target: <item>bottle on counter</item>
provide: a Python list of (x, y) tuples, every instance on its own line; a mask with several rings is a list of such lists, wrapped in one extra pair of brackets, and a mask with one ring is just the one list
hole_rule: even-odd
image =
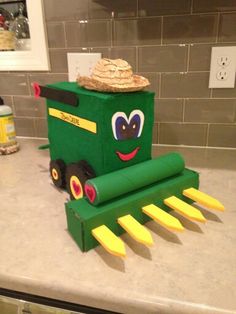
[(28, 18), (24, 15), (24, 11), (25, 7), (23, 3), (22, 2), (19, 6), (19, 13), (12, 24), (11, 30), (15, 33), (15, 50), (31, 50), (30, 34)]
[(5, 105), (3, 100), (0, 96), (0, 155), (10, 154), (19, 150), (19, 145), (16, 140), (16, 135), (13, 117), (13, 113), (11, 107)]
[[(14, 32), (9, 29), (9, 26), (11, 22), (11, 16), (7, 11), (0, 8), (0, 51), (10, 51), (15, 50), (15, 36)], [(9, 16), (10, 17), (7, 21), (7, 16)]]

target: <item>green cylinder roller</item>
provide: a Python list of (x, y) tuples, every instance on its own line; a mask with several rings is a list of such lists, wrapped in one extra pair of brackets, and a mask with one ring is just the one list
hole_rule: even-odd
[(164, 179), (179, 174), (184, 170), (185, 166), (184, 160), (180, 154), (176, 153), (170, 153), (150, 160), (110, 173), (86, 181), (85, 188), (85, 192), (88, 199), (93, 205), (97, 205), (117, 197), (136, 190)]

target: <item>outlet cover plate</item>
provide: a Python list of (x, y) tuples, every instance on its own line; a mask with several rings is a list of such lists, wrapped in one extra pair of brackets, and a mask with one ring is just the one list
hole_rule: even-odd
[(83, 76), (90, 76), (92, 70), (97, 62), (97, 61), (101, 59), (101, 53), (67, 53), (68, 69), (69, 82), (75, 82), (78, 75)]
[(212, 47), (211, 58), (210, 74), (209, 81), (209, 88), (234, 88), (235, 84), (236, 61), (236, 46), (226, 46), (222, 47)]

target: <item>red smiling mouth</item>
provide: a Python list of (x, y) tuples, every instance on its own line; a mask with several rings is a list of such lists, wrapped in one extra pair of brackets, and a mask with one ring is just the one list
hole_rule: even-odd
[(124, 161), (128, 161), (134, 158), (139, 150), (141, 148), (139, 147), (138, 147), (131, 152), (132, 153), (124, 154), (118, 151), (116, 151), (116, 153), (121, 160)]

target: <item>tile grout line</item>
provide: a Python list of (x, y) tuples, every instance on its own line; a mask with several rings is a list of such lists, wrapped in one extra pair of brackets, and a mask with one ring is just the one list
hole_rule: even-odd
[(190, 15), (193, 15), (193, 4), (194, 0), (191, 0), (190, 13)]
[(36, 128), (37, 130), (36, 124), (36, 120), (35, 122), (36, 118), (34, 117), (32, 117), (34, 129), (34, 132), (35, 138), (37, 133)]
[[(190, 42), (182, 43), (184, 42), (169, 43), (159, 44), (161, 43), (151, 44), (139, 44), (139, 47), (144, 48), (152, 47), (169, 46), (177, 46), (190, 44), (200, 45), (204, 45), (215, 44), (215, 41), (204, 42), (192, 41), (194, 42)], [(52, 48), (54, 47), (49, 47), (49, 50), (53, 51), (54, 50), (64, 50), (68, 49), (75, 50), (85, 48), (82, 46), (69, 46), (67, 47), (60, 47)], [(224, 45), (235, 44), (236, 42), (235, 40), (230, 41), (218, 42), (218, 44)], [(119, 48), (129, 47), (130, 48), (137, 46), (135, 45), (114, 45), (114, 47)], [(109, 46), (101, 45), (103, 46), (93, 46), (93, 48), (108, 48), (111, 46), (107, 45)], [(7, 74), (12, 73), (12, 71), (7, 71)]]
[[(184, 124), (187, 125), (208, 125), (206, 124), (216, 125), (233, 126), (235, 126), (235, 122), (201, 122), (193, 121), (195, 122), (189, 121), (185, 121)], [(164, 124), (178, 124), (182, 125), (183, 123), (180, 121), (159, 121), (159, 123)]]
[(47, 117), (33, 116), (19, 115), (15, 116), (13, 117), (15, 118), (20, 119), (33, 120), (31, 119), (43, 120), (47, 120)]
[[(185, 13), (170, 14), (147, 16), (133, 16), (119, 17), (115, 19), (120, 21), (125, 20), (134, 20), (138, 18), (141, 19), (152, 19), (159, 18), (163, 16), (168, 17), (174, 17), (178, 16), (185, 17), (191, 15), (195, 16), (198, 15), (200, 16), (205, 15), (216, 15), (220, 12), (215, 11), (203, 12), (190, 12), (192, 11)], [(105, 17), (103, 18), (99, 18), (89, 19), (85, 19), (89, 22), (107, 21), (109, 18)], [(227, 14), (229, 14), (236, 13), (236, 10), (232, 10), (230, 11), (222, 11), (222, 13)], [(67, 20), (64, 22), (75, 23), (79, 20), (75, 20), (71, 19), (69, 20)], [(60, 22), (59, 20), (57, 21), (47, 21), (47, 23), (55, 23)]]
[(184, 97), (183, 102), (182, 111), (183, 109), (182, 117), (182, 121), (183, 123), (186, 122), (185, 119), (185, 112), (186, 104), (186, 100)]
[(210, 91), (210, 97), (208, 98), (212, 99), (213, 97), (213, 88), (211, 88)]
[(159, 89), (159, 94), (158, 97), (159, 95), (158, 99), (162, 98), (161, 97), (161, 88), (162, 80), (162, 76), (160, 72), (159, 74), (159, 85), (158, 83), (159, 87), (158, 85)]
[(206, 146), (209, 146), (209, 135), (210, 127), (210, 123), (208, 123), (207, 126), (206, 140)]
[(139, 54), (138, 47), (137, 45), (135, 51), (136, 60), (135, 64), (136, 68), (136, 72), (139, 72), (139, 61), (138, 63), (139, 59), (138, 61), (139, 57)]
[(31, 92), (31, 86), (29, 77), (29, 73), (27, 73), (26, 76), (27, 83), (28, 91), (29, 96), (33, 96)]
[(65, 41), (65, 48), (68, 48), (68, 43), (66, 34), (65, 23), (67, 22), (64, 21), (62, 22), (63, 26), (63, 30)]
[(109, 48), (113, 48), (114, 47), (115, 29), (114, 17), (114, 13), (112, 10), (112, 13), (110, 21), (111, 23), (110, 22), (111, 28), (111, 44)]
[(236, 103), (234, 106), (234, 121), (233, 119), (235, 125), (236, 123)]
[(220, 13), (218, 13), (217, 20), (216, 36), (215, 44), (216, 43), (218, 43), (219, 33), (220, 19)]
[(160, 122), (158, 122), (157, 125), (157, 142), (159, 145), (160, 141)]
[(10, 96), (11, 98), (12, 105), (14, 117), (16, 116), (16, 112), (14, 100), (14, 96), (12, 95)]
[[(222, 100), (226, 101), (231, 100), (236, 100), (236, 97), (203, 97), (187, 97), (190, 99), (197, 100), (195, 99), (204, 100)], [(34, 97), (33, 95), (17, 94), (11, 95), (13, 94), (2, 94), (2, 96), (7, 97), (21, 97), (25, 98)], [(154, 97), (157, 99), (176, 99), (181, 99), (184, 97)], [(145, 72), (148, 73), (157, 73), (155, 72)], [(175, 72), (178, 73), (180, 72)], [(53, 73), (56, 74), (58, 73)]]
[(187, 47), (187, 59), (186, 72), (189, 72), (190, 58), (190, 44), (188, 44)]
[[(207, 146), (209, 147), (203, 146), (192, 145), (180, 144), (164, 144), (160, 143), (162, 144), (152, 144), (152, 146), (157, 147), (176, 147), (181, 149), (183, 148), (206, 149), (223, 150), (221, 149), (227, 150), (231, 150), (236, 151), (236, 148), (234, 147), (218, 146)], [(22, 138), (24, 137), (19, 136)]]
[(161, 31), (160, 29), (161, 35), (160, 33), (161, 37), (161, 42), (160, 43), (162, 47), (163, 44), (163, 34), (164, 22), (164, 18), (165, 17), (161, 16)]

